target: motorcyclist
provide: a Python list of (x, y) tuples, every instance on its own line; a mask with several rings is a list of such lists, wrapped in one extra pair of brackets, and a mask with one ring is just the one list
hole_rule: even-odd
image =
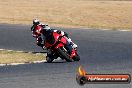
[(72, 39), (69, 38), (67, 33), (60, 30), (58, 30), (54, 29), (54, 30), (50, 28), (47, 24), (45, 24), (39, 23), (41, 22), (37, 19), (34, 19), (33, 22), (33, 26), (31, 27), (32, 35), (32, 36), (36, 38), (37, 41), (36, 44), (41, 47), (45, 47), (43, 45), (45, 38), (49, 35), (51, 31), (56, 32), (59, 34), (63, 35), (61, 36), (65, 36), (65, 37), (69, 43), (70, 44), (71, 44), (73, 48), (77, 48), (77, 45), (70, 40)]

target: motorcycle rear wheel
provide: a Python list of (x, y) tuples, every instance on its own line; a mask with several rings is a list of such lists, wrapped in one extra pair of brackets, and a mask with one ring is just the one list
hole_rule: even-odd
[(54, 59), (49, 56), (46, 56), (46, 59), (47, 63), (52, 63)]

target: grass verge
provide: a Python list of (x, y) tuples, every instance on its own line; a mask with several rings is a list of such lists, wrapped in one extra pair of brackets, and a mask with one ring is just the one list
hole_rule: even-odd
[(37, 54), (27, 53), (14, 51), (2, 50), (0, 50), (0, 64), (4, 64), (17, 63), (32, 63), (34, 61), (40, 61), (44, 59), (45, 58), (43, 54)]

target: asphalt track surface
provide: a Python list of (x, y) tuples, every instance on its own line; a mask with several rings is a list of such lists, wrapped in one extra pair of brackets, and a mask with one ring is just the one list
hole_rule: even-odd
[[(81, 61), (80, 62), (76, 62), (68, 63), (64, 61), (57, 61), (53, 63), (48, 63), (32, 64), (13, 66), (6, 66), (0, 67), (0, 88), (132, 88), (131, 84), (87, 84), (83, 86), (78, 85), (76, 82), (76, 71), (80, 64), (83, 66), (87, 73), (100, 73), (104, 74), (109, 73), (117, 74), (120, 73), (124, 73), (122, 74), (128, 73), (132, 75), (132, 32), (109, 31), (97, 30), (74, 29), (65, 29), (63, 28), (62, 30), (66, 31), (71, 37), (73, 41), (78, 44), (78, 50), (81, 57)], [(0, 48), (18, 50), (37, 52), (42, 52), (41, 48), (40, 48), (35, 45), (35, 41), (31, 35), (30, 29), (30, 25), (14, 25), (0, 24)], [(62, 28), (58, 28), (56, 29), (60, 29)]]

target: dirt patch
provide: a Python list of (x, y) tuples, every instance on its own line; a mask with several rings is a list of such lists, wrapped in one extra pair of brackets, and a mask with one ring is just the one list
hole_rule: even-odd
[(22, 24), (32, 24), (32, 19), (35, 18), (41, 19), (42, 22), (47, 23), (52, 26), (74, 27), (78, 27), (82, 26), (83, 27), (102, 28), (110, 28), (114, 29), (118, 28), (125, 29), (131, 29), (132, 27), (132, 1), (99, 1), (79, 0), (12, 0), (0, 0), (0, 13), (1, 11), (0, 18), (0, 23)]

